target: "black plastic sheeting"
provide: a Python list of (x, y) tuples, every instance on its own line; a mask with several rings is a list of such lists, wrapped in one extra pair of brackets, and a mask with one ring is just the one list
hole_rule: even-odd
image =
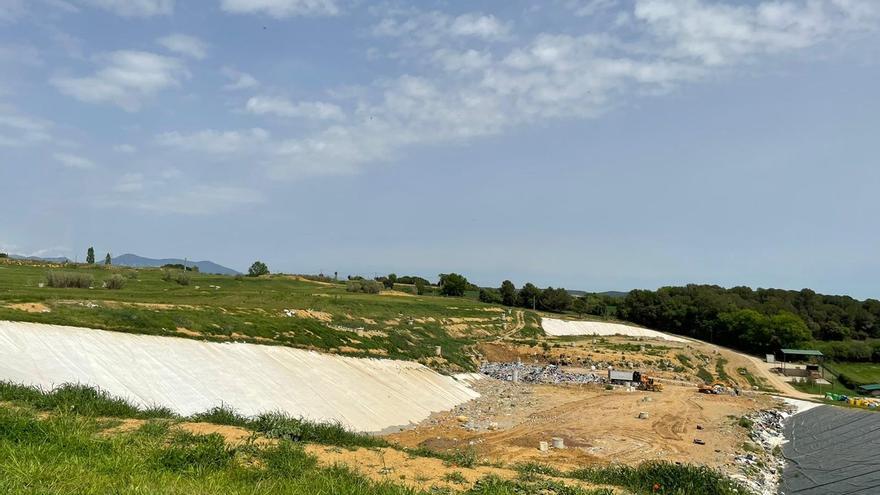
[(780, 490), (785, 495), (858, 495), (880, 494), (880, 413), (832, 406), (821, 406), (792, 416), (785, 425), (785, 435), (789, 442), (784, 445), (783, 452), (787, 461)]

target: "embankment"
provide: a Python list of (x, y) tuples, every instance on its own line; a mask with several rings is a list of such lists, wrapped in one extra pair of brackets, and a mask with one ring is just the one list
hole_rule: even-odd
[(416, 363), (396, 360), (351, 358), (291, 348), (240, 343), (214, 343), (180, 338), (139, 335), (63, 326), (0, 321), (0, 380), (50, 388), (63, 383), (81, 383), (99, 387), (142, 406), (163, 405), (182, 415), (190, 415), (223, 404), (247, 416), (269, 411), (282, 411), (290, 415), (317, 421), (336, 421), (355, 431), (374, 432), (421, 421), (434, 412), (450, 409), (479, 395), (463, 383)]

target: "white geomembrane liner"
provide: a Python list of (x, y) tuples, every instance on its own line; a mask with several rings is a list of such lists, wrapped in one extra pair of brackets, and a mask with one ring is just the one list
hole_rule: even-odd
[(601, 336), (622, 335), (635, 337), (652, 338), (662, 339), (675, 342), (687, 342), (686, 339), (674, 336), (653, 330), (616, 323), (588, 321), (572, 321), (549, 318), (542, 318), (542, 326), (546, 334), (554, 336), (596, 335)]
[(420, 421), (437, 411), (447, 410), (480, 396), (465, 383), (438, 373), (418, 363), (394, 360), (344, 357), (285, 347), (238, 343), (213, 343), (181, 338), (139, 335), (54, 325), (0, 321), (0, 380), (49, 388), (66, 383), (81, 383), (99, 387), (115, 396), (122, 397), (142, 406), (163, 405), (182, 415), (190, 415), (224, 404), (247, 416), (269, 411), (282, 411), (292, 416), (318, 421), (337, 421), (356, 431), (375, 432)]

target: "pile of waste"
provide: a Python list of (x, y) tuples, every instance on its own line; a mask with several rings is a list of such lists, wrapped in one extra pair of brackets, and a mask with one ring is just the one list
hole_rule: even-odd
[(783, 432), (785, 420), (791, 415), (788, 411), (772, 410), (762, 410), (746, 417), (751, 423), (749, 437), (754, 447), (750, 452), (735, 456), (734, 461), (739, 466), (741, 474), (733, 477), (749, 488), (752, 493), (764, 495), (773, 495), (777, 493), (781, 474), (786, 462), (781, 454), (781, 446), (785, 441)]
[(542, 383), (561, 384), (570, 383), (574, 384), (595, 383), (605, 383), (605, 378), (595, 373), (571, 373), (563, 371), (556, 365), (539, 366), (520, 363), (484, 363), (480, 368), (481, 373), (496, 379), (507, 381), (517, 381), (527, 383)]
[(876, 398), (854, 397), (841, 394), (837, 394), (829, 392), (825, 392), (825, 399), (835, 401), (846, 402), (848, 405), (867, 409), (875, 409), (880, 408), (880, 399)]

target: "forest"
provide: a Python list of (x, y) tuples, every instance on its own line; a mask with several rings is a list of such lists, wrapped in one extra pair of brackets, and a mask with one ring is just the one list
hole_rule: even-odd
[(753, 353), (774, 352), (783, 347), (800, 347), (817, 348), (834, 360), (880, 362), (880, 301), (873, 299), (860, 301), (848, 296), (821, 295), (807, 288), (799, 291), (775, 289), (752, 289), (748, 287), (724, 288), (712, 285), (689, 285), (681, 287), (664, 287), (657, 290), (634, 290), (618, 302), (615, 310), (618, 318), (659, 330), (696, 338)]

